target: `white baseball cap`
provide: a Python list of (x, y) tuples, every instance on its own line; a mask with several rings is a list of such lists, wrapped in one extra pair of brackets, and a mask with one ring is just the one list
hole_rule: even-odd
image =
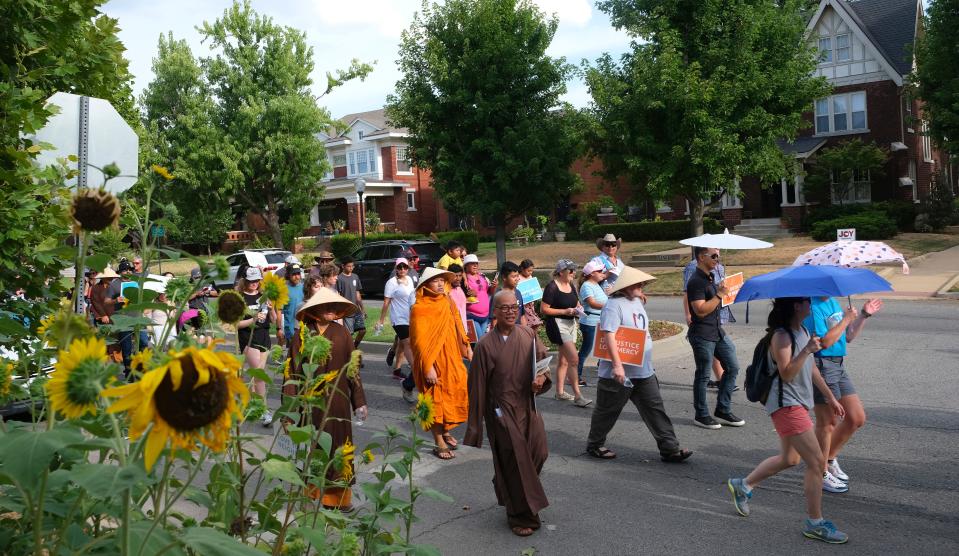
[(253, 281), (262, 280), (263, 276), (261, 270), (257, 267), (251, 267), (246, 268), (245, 279), (249, 281)]
[(464, 257), (463, 262), (465, 266), (465, 264), (474, 263), (479, 263), (478, 257), (474, 254), (469, 254)]

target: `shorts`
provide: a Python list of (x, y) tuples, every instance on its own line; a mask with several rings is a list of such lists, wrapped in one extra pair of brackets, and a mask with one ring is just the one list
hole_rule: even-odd
[(399, 340), (404, 340), (409, 338), (410, 334), (410, 325), (392, 325), (395, 332), (396, 336)]
[[(856, 392), (851, 380), (843, 366), (844, 361), (844, 357), (833, 357), (821, 358), (817, 357), (816, 362), (821, 374), (829, 388), (837, 400), (843, 397), (855, 394)], [(828, 402), (818, 389), (814, 389), (814, 402), (817, 404), (825, 404)]]
[(361, 309), (356, 312), (356, 313), (343, 319), (344, 326), (352, 333), (363, 330), (366, 330), (365, 323), (365, 318)]
[(546, 321), (546, 326), (547, 336), (550, 341), (555, 344), (560, 345), (566, 342), (576, 342), (577, 324), (576, 319), (551, 318)]
[(807, 409), (800, 405), (795, 406), (786, 406), (774, 412), (770, 416), (773, 422), (775, 430), (781, 438), (799, 435), (813, 429), (813, 422)]
[(271, 339), (269, 329), (263, 328), (253, 328), (251, 341), (251, 328), (238, 329), (237, 337), (241, 350), (245, 350), (248, 346), (256, 349), (262, 352), (269, 352), (271, 345)]

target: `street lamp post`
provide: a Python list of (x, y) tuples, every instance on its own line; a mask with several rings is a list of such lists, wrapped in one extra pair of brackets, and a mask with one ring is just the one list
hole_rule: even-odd
[(361, 236), (361, 245), (365, 243), (365, 211), (363, 198), (366, 182), (362, 177), (359, 177), (354, 180), (354, 184), (359, 197), (359, 210), (360, 212), (359, 217)]

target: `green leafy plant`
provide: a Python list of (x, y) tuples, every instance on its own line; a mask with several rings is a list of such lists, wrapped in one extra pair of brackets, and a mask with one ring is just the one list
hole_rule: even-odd
[(896, 223), (885, 214), (880, 212), (865, 212), (860, 214), (829, 220), (821, 221), (812, 226), (810, 236), (817, 241), (835, 241), (837, 229), (856, 228), (856, 240), (876, 240), (893, 238), (898, 232)]
[[(688, 237), (690, 222), (686, 220), (665, 220), (661, 221), (650, 221), (614, 224), (600, 224), (592, 227), (589, 237), (601, 237), (609, 232), (626, 241), (678, 240)], [(719, 233), (723, 231), (724, 227), (720, 222), (708, 217), (703, 219), (703, 226), (705, 233)]]
[(463, 244), (466, 248), (468, 252), (473, 253), (477, 251), (480, 240), (479, 233), (473, 230), (457, 231), (441, 232), (434, 234), (441, 245), (445, 245), (448, 241), (457, 241)]

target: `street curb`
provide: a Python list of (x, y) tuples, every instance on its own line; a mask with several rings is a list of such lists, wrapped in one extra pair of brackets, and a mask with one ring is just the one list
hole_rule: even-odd
[(955, 299), (959, 299), (959, 292), (952, 292), (948, 291), (959, 281), (959, 274), (956, 274), (943, 285), (934, 295), (936, 297), (948, 298)]

